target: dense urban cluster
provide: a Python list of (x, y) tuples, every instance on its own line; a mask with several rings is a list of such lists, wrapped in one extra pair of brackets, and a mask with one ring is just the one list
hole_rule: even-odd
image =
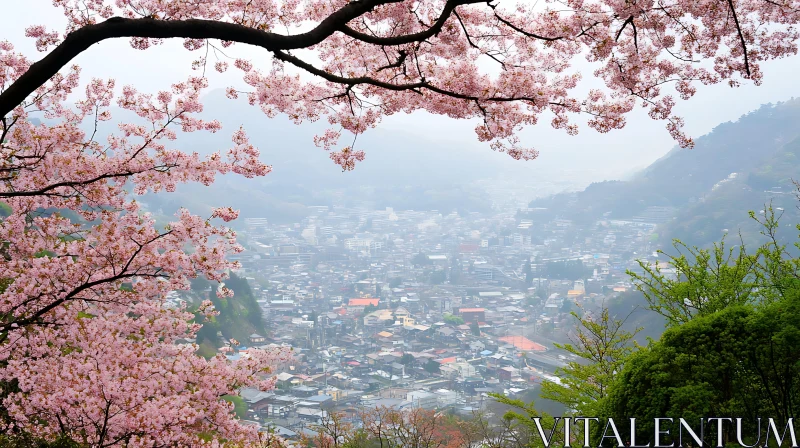
[[(246, 280), (262, 314), (265, 332), (246, 335), (246, 341), (224, 337), (236, 333), (221, 328), (215, 348), (233, 361), (263, 347), (292, 346), (292, 359), (275, 369), (275, 390), (242, 389), (239, 412), (247, 420), (289, 439), (312, 435), (316, 426), (333, 413), (354, 422), (365, 409), (419, 409), (445, 411), (466, 417), (483, 410), (494, 401), (489, 394), (520, 396), (543, 381), (559, 381), (553, 371), (576, 357), (552, 344), (568, 340), (575, 323), (569, 311), (603, 304), (605, 300), (632, 288), (626, 270), (639, 268), (637, 260), (657, 260), (652, 244), (654, 226), (668, 211), (653, 206), (646, 214), (632, 221), (604, 220), (585, 230), (564, 219), (542, 222), (543, 210), (525, 209), (488, 215), (409, 211), (354, 209), (320, 206), (305, 221), (292, 225), (272, 225), (265, 219), (246, 219), (239, 238), (248, 250), (234, 257), (242, 265), (235, 275)], [(175, 292), (173, 303), (204, 298), (205, 290), (184, 299)]]

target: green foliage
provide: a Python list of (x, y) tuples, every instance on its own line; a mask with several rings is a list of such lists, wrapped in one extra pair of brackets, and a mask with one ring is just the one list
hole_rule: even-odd
[(230, 278), (224, 282), (225, 286), (234, 291), (234, 298), (218, 298), (215, 291), (209, 292), (209, 296), (219, 314), (214, 318), (209, 320), (196, 313), (196, 320), (204, 325), (197, 334), (197, 343), (202, 344), (205, 340), (217, 347), (221, 344), (217, 336), (217, 332), (222, 332), (223, 336), (229, 339), (234, 338), (246, 345), (250, 334), (255, 333), (266, 335), (266, 331), (261, 316), (261, 311), (249, 285), (245, 279), (232, 274)]
[[(751, 301), (756, 279), (757, 256), (747, 254), (744, 246), (734, 247), (726, 247), (724, 239), (719, 243), (715, 243), (713, 249), (689, 248), (678, 240), (674, 244), (680, 255), (668, 256), (668, 263), (658, 263), (652, 266), (643, 261), (637, 261), (644, 271), (642, 275), (628, 271), (636, 286), (645, 296), (651, 309), (664, 316), (670, 326), (679, 325), (687, 322), (696, 316), (708, 315), (732, 305), (746, 304)], [(674, 278), (666, 272), (673, 269), (675, 273)], [(664, 251), (659, 251), (660, 255), (665, 255)], [(681, 251), (687, 251), (688, 255)]]
[(424, 370), (430, 373), (439, 373), (440, 371), (440, 364), (437, 362), (433, 360), (429, 359), (427, 363), (423, 366)]
[(12, 211), (13, 211), (9, 205), (4, 202), (0, 201), (0, 218), (4, 218), (11, 215)]
[[(639, 290), (645, 295), (651, 309), (666, 317), (668, 326), (681, 325), (698, 316), (709, 315), (731, 306), (769, 303), (785, 296), (785, 292), (797, 284), (800, 271), (800, 260), (791, 257), (785, 244), (781, 244), (778, 239), (779, 219), (771, 205), (766, 205), (763, 219), (750, 212), (751, 219), (762, 227), (761, 235), (768, 241), (749, 254), (743, 244), (727, 248), (724, 238), (711, 249), (690, 248), (678, 240), (673, 244), (680, 254), (668, 257), (668, 261), (651, 266), (639, 260), (643, 273), (628, 272)], [(667, 271), (674, 270), (673, 276)]]
[(431, 272), (428, 278), (430, 284), (435, 285), (444, 283), (447, 279), (447, 271), (443, 270), (436, 270)]
[[(549, 446), (565, 446), (563, 421), (543, 412), (537, 410), (533, 402), (527, 403), (521, 400), (513, 399), (497, 394), (488, 394), (498, 402), (511, 408), (503, 414), (501, 426), (510, 428), (520, 444), (512, 445), (534, 448), (546, 447), (543, 437), (550, 437)], [(548, 436), (547, 432), (554, 429), (552, 435)], [(573, 429), (572, 434), (576, 434)]]
[[(724, 240), (709, 250), (691, 249), (688, 256), (671, 257), (678, 278), (668, 278), (664, 271), (654, 268), (635, 278), (653, 310), (665, 316), (669, 327), (660, 340), (639, 351), (619, 368), (605, 398), (599, 402), (597, 414), (617, 418), (636, 417), (643, 425), (637, 425), (637, 433), (653, 434), (652, 419), (656, 417), (681, 417), (692, 423), (709, 416), (730, 416), (743, 418), (744, 434), (755, 434), (757, 417), (769, 416), (781, 423), (797, 414), (800, 400), (800, 262), (777, 238), (778, 217), (769, 205), (761, 218), (751, 212), (751, 218), (763, 228), (761, 234), (767, 242), (751, 253), (724, 248)], [(732, 426), (723, 431), (723, 440), (735, 440)], [(717, 438), (711, 431), (707, 436), (707, 443)]]
[(378, 310), (378, 306), (370, 304), (369, 304), (364, 307), (363, 314), (365, 315), (369, 314)]
[(241, 316), (245, 317), (251, 326), (256, 329), (256, 332), (264, 334), (266, 331), (263, 325), (260, 308), (246, 279), (239, 277), (232, 273), (230, 278), (225, 281), (225, 285), (234, 291), (234, 297), (230, 300), (236, 302), (239, 306), (239, 312)]
[(234, 407), (234, 411), (238, 419), (245, 419), (247, 415), (248, 406), (240, 396), (236, 395), (226, 395), (221, 398), (226, 401), (233, 403)]
[(198, 350), (196, 354), (206, 359), (209, 359), (216, 355), (217, 351), (210, 341), (210, 339), (206, 337), (203, 342), (199, 344)]
[(42, 249), (38, 251), (34, 254), (34, 258), (53, 257), (56, 255), (54, 252)]
[(568, 300), (564, 300), (560, 309), (561, 314), (562, 313), (572, 313), (575, 309), (579, 309), (574, 301), (567, 299)]
[(598, 402), (605, 398), (617, 372), (621, 370), (625, 363), (640, 347), (634, 342), (634, 336), (640, 329), (631, 333), (623, 330), (626, 319), (617, 319), (610, 316), (608, 308), (602, 308), (599, 313), (583, 313), (582, 316), (575, 312), (571, 313), (578, 323), (572, 344), (554, 344), (559, 348), (566, 350), (580, 358), (581, 362), (570, 361), (567, 366), (555, 370), (562, 383), (546, 382), (542, 385), (542, 398), (549, 399), (563, 404), (568, 408), (583, 416), (596, 416)]
[(648, 303), (643, 293), (635, 289), (617, 294), (605, 302), (611, 316), (628, 316), (623, 327), (627, 331), (634, 331), (640, 328), (642, 329), (636, 335), (635, 340), (641, 344), (647, 344), (650, 338), (659, 339), (664, 332), (666, 319), (660, 314), (653, 311), (648, 308)]
[(459, 316), (456, 316), (448, 313), (444, 313), (446, 314), (443, 314), (443, 318), (444, 322), (453, 325), (463, 325), (465, 322), (463, 318)]
[(470, 329), (471, 333), (475, 336), (480, 336), (481, 334), (480, 328), (478, 324), (474, 322), (470, 324)]
[[(737, 305), (706, 316), (700, 316), (685, 324), (669, 329), (658, 343), (633, 358), (619, 376), (604, 405), (606, 415), (614, 417), (635, 416), (643, 420), (642, 432), (652, 434), (653, 428), (648, 427), (655, 417), (681, 417), (691, 421), (710, 416), (732, 416), (744, 418), (747, 433), (754, 434), (756, 418), (768, 415), (782, 421), (797, 414), (800, 395), (800, 317), (800, 293), (758, 309), (749, 306)], [(733, 440), (729, 430), (725, 440)]]

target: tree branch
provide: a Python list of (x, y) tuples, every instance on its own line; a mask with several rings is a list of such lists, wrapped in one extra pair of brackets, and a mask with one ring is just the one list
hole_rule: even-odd
[(97, 24), (84, 26), (69, 34), (55, 49), (42, 59), (35, 63), (0, 95), (0, 119), (8, 114), (38, 88), (43, 85), (74, 58), (95, 44), (105, 40), (124, 37), (217, 39), (259, 46), (268, 50), (285, 50), (305, 48), (318, 44), (334, 33), (340, 30), (348, 22), (384, 4), (396, 3), (403, 0), (356, 0), (339, 9), (323, 20), (313, 29), (305, 33), (294, 35), (284, 35), (262, 31), (242, 25), (211, 20), (196, 19), (167, 21), (148, 18), (131, 19), (114, 17)]
[[(513, 96), (509, 97), (499, 96), (492, 96), (483, 98), (440, 88), (430, 83), (423, 78), (419, 82), (400, 84), (396, 84), (365, 76), (355, 77), (344, 77), (330, 73), (287, 53), (279, 51), (272, 52), (277, 59), (287, 62), (312, 74), (332, 83), (348, 86), (363, 85), (369, 85), (393, 91), (412, 91), (419, 94), (424, 89), (453, 98), (470, 101), (504, 102), (527, 101), (533, 104), (537, 104), (537, 98), (522, 96)], [(556, 102), (550, 102), (551, 105), (563, 105)]]
[(728, 0), (728, 4), (730, 8), (737, 30), (738, 35), (742, 49), (744, 58), (745, 71), (749, 77), (751, 74), (750, 70), (746, 44), (739, 21), (734, 7), (733, 0)]
[(386, 37), (377, 36), (370, 34), (362, 33), (346, 26), (342, 26), (341, 32), (348, 36), (369, 44), (392, 46), (402, 45), (415, 42), (419, 42), (434, 36), (440, 32), (447, 20), (454, 11), (457, 6), (469, 4), (482, 3), (487, 0), (449, 0), (444, 7), (436, 22), (424, 31), (406, 35)]

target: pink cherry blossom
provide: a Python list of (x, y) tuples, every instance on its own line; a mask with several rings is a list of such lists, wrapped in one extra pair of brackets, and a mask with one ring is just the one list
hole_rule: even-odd
[[(276, 442), (239, 423), (222, 397), (244, 387), (271, 388), (272, 369), (291, 354), (282, 350), (251, 350), (235, 364), (221, 356), (206, 360), (195, 355), (195, 346), (177, 343), (197, 333), (189, 312), (164, 308), (167, 292), (189, 289), (189, 280), (201, 276), (220, 283), (218, 297), (234, 295), (224, 284), (226, 272), (239, 266), (225, 257), (243, 251), (231, 229), (213, 224), (212, 219), (233, 220), (239, 213), (219, 203), (210, 216), (198, 216), (182, 208), (166, 227), (158, 226), (135, 198), (147, 192), (173, 191), (182, 183), (212, 184), (219, 173), (259, 177), (272, 171), (243, 129), (232, 130), (231, 146), (204, 157), (174, 149), (182, 133), (224, 131), (219, 121), (199, 118), (204, 109), (200, 97), (210, 87), (205, 76), (190, 76), (152, 93), (117, 84), (113, 79), (81, 79), (81, 70), (69, 61), (105, 39), (128, 37), (133, 50), (145, 50), (172, 38), (181, 40), (186, 50), (196, 52), (194, 75), (204, 75), (209, 64), (222, 73), (232, 64), (246, 88), (226, 88), (228, 98), (244, 97), (268, 118), (283, 114), (296, 123), (327, 119), (328, 129), (310, 139), (344, 170), (354, 169), (368, 151), (351, 143), (392, 114), (423, 111), (456, 119), (477, 118), (476, 139), (518, 160), (536, 159), (538, 150), (522, 144), (516, 134), (544, 117), (551, 126), (572, 135), (580, 131), (575, 117), (587, 117), (587, 126), (602, 133), (625, 127), (627, 114), (640, 105), (685, 148), (694, 145), (674, 111), (678, 101), (690, 101), (699, 85), (763, 83), (762, 62), (797, 54), (800, 0), (551, 0), (502, 4), (473, 0), (53, 0), (68, 20), (63, 31), (33, 23), (24, 32), (46, 56), (21, 55), (8, 40), (0, 40), (0, 200), (13, 210), (0, 223), (0, 279), (9, 284), (0, 292), (0, 380), (17, 381), (20, 389), (4, 398), (8, 430), (22, 430), (51, 439), (63, 434), (91, 446), (264, 446)], [(101, 141), (92, 130), (113, 119), (112, 105), (136, 114), (137, 122), (115, 122), (116, 130)], [(244, 59), (226, 53), (239, 43), (263, 49), (263, 57)], [(588, 75), (601, 80), (602, 88), (581, 93), (580, 83)], [(573, 67), (576, 60), (587, 59), (593, 71), (582, 74)], [(213, 317), (213, 305), (203, 302), (198, 314)]]

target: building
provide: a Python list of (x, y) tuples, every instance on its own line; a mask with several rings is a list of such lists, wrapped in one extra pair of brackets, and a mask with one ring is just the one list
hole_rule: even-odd
[(262, 344), (266, 341), (265, 337), (255, 333), (254, 333), (249, 336), (250, 343), (253, 344)]
[(459, 315), (464, 319), (465, 323), (477, 323), (486, 321), (485, 312), (486, 310), (483, 308), (459, 308)]
[(378, 306), (379, 302), (379, 298), (352, 298), (354, 299), (349, 299), (348, 304), (349, 307), (355, 307)]

